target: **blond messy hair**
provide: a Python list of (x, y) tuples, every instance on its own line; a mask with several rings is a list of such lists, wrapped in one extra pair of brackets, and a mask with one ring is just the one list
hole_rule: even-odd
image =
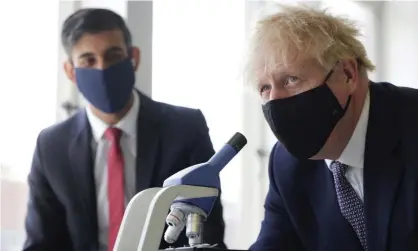
[(255, 31), (250, 40), (249, 46), (249, 52), (246, 69), (246, 78), (249, 83), (254, 83), (256, 72), (262, 71), (266, 74), (270, 74), (279, 66), (285, 66), (297, 62), (302, 59), (315, 59), (324, 69), (324, 71), (329, 70), (338, 60), (350, 58), (355, 58), (359, 65), (359, 71), (366, 73), (375, 69), (375, 67), (368, 57), (365, 49), (363, 45), (357, 38), (361, 35), (359, 30), (353, 21), (342, 17), (333, 16), (327, 13), (327, 10), (320, 10), (304, 6), (288, 6), (280, 5), (280, 12), (276, 13), (258, 21), (256, 26)]

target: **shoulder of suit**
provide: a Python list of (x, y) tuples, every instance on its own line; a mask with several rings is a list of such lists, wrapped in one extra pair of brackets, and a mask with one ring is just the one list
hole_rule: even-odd
[(383, 87), (378, 89), (385, 90), (386, 92), (387, 93), (392, 93), (390, 94), (396, 93), (402, 102), (403, 101), (410, 102), (418, 104), (418, 89), (408, 87), (398, 86), (392, 84), (387, 82), (382, 82), (378, 83), (372, 83), (376, 90), (376, 87)]
[(288, 156), (293, 158), (293, 157), (287, 150), (283, 144), (279, 141), (277, 141), (273, 147), (272, 149), (272, 153), (275, 155), (281, 155), (281, 156), (283, 155)]
[[(202, 112), (198, 109), (195, 109), (166, 103), (159, 101), (154, 100), (150, 97), (142, 92), (138, 91), (138, 93), (140, 96), (140, 101), (141, 105), (144, 105), (149, 108), (148, 110), (157, 113), (158, 119), (182, 119), (192, 117), (201, 117)], [(140, 111), (141, 113), (141, 108)]]
[(407, 104), (412, 105), (416, 108), (418, 107), (418, 89), (411, 88), (407, 87), (397, 87), (401, 96), (401, 98), (400, 100), (404, 102), (407, 102)]
[(72, 133), (77, 122), (80, 116), (83, 116), (83, 113), (80, 109), (80, 111), (73, 115), (67, 119), (45, 128), (40, 132), (38, 137), (40, 141), (46, 141), (50, 143), (51, 143), (57, 140), (57, 139), (61, 141), (62, 139), (67, 137), (71, 137)]
[[(277, 141), (273, 147), (271, 152), (270, 155), (270, 161), (273, 163), (270, 163), (274, 166), (280, 166), (281, 168), (285, 167), (284, 163), (288, 163), (292, 162), (297, 161), (287, 150), (284, 146), (284, 145)], [(280, 164), (277, 163), (280, 162)]]
[(154, 101), (160, 108), (163, 112), (167, 112), (186, 115), (189, 114), (191, 114), (199, 110), (197, 109), (191, 108), (175, 105), (170, 104), (162, 102), (156, 101)]
[(407, 87), (396, 86), (388, 83), (378, 83), (387, 87), (388, 93), (394, 93), (394, 95), (390, 95), (399, 104), (399, 113), (402, 117), (406, 119), (412, 123), (418, 123), (418, 89)]
[(398, 99), (400, 104), (399, 107), (399, 111), (402, 129), (401, 130), (403, 133), (405, 138), (409, 138), (413, 142), (418, 140), (418, 129), (417, 131), (418, 125), (418, 90), (413, 88), (403, 87), (397, 87), (398, 93), (399, 98)]
[(174, 105), (161, 102), (155, 102), (160, 107), (161, 115), (161, 119), (170, 123), (182, 124), (189, 125), (195, 125), (195, 126), (199, 125), (206, 124), (206, 120), (201, 110), (197, 109)]
[[(401, 155), (405, 162), (417, 163), (416, 154), (416, 150), (418, 146), (418, 115), (418, 90), (413, 88), (405, 87), (394, 87), (396, 99), (399, 104), (397, 112), (399, 116), (397, 120), (399, 121), (400, 128), (398, 129), (401, 137), (400, 148)], [(418, 171), (418, 169), (416, 169), (416, 165), (406, 165), (408, 166)]]

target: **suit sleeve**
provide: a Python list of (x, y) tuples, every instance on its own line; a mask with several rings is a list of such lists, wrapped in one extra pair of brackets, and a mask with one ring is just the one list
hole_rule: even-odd
[(300, 243), (289, 217), (275, 180), (274, 169), (276, 168), (274, 165), (274, 154), (279, 146), (278, 142), (274, 147), (270, 156), (269, 165), (269, 176), (270, 186), (266, 198), (264, 207), (265, 209), (265, 214), (259, 235), (255, 243), (250, 248), (251, 251), (298, 251), (304, 250)]
[[(205, 162), (211, 158), (215, 152), (209, 134), (209, 129), (206, 122), (204, 116), (200, 110), (198, 112), (198, 119), (197, 134), (194, 140), (195, 142), (193, 145), (194, 149), (190, 157), (190, 165)], [(225, 247), (224, 240), (224, 234), (225, 224), (223, 218), (223, 208), (220, 200), (221, 196), (218, 196), (211, 213), (205, 223), (204, 228), (204, 233), (203, 238), (206, 243), (213, 244), (218, 244), (218, 247)]]
[(46, 177), (42, 162), (41, 143), (42, 132), (38, 138), (30, 172), (28, 177), (29, 191), (29, 198), (25, 222), (26, 238), (23, 249), (25, 251), (72, 251), (71, 245), (67, 231), (67, 227), (65, 219), (65, 212), (63, 207), (52, 190)]

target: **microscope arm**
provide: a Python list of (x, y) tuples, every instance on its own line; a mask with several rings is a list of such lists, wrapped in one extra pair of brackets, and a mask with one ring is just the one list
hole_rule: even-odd
[(129, 203), (126, 209), (115, 245), (114, 251), (158, 251), (165, 226), (165, 219), (172, 203), (181, 195), (181, 199), (189, 199), (207, 197), (217, 197), (219, 192), (218, 189), (204, 187), (184, 185), (177, 185), (163, 188), (151, 188), (143, 191), (136, 195)]
[(155, 196), (162, 188), (158, 187), (147, 189), (135, 195), (128, 204), (126, 208), (124, 216), (121, 223), (116, 242), (115, 241), (114, 251), (120, 251), (124, 250), (129, 251), (136, 251), (139, 244), (140, 238), (145, 225), (145, 222), (151, 203)]

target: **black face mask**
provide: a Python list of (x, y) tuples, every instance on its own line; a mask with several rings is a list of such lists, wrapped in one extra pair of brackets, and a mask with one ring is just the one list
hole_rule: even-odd
[(332, 70), (326, 77), (322, 85), (313, 89), (291, 97), (280, 99), (272, 100), (262, 106), (264, 115), (271, 129), (277, 138), (293, 156), (299, 159), (309, 159), (319, 152), (325, 144), (329, 136), (336, 125), (345, 114), (351, 99), (351, 94), (344, 108), (342, 107), (326, 83), (332, 72)]

